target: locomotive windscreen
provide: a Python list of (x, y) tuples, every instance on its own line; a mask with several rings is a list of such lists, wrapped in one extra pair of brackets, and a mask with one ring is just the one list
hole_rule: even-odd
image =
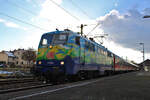
[(56, 44), (54, 45), (59, 44), (65, 44), (67, 42), (67, 38), (68, 38), (67, 34), (58, 34), (53, 36), (52, 44)]
[(61, 34), (45, 34), (42, 36), (41, 43), (39, 43), (43, 46), (50, 45), (52, 44), (53, 45), (61, 44), (65, 44), (67, 41), (68, 37), (69, 36), (65, 33)]
[(39, 43), (43, 46), (50, 45), (52, 42), (53, 35), (49, 34), (45, 34), (42, 36), (41, 43)]

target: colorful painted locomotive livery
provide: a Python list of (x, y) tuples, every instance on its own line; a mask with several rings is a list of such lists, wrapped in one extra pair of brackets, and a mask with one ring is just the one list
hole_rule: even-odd
[(103, 74), (110, 74), (115, 72), (126, 71), (131, 71), (136, 69), (136, 66), (132, 65), (133, 64), (128, 63), (121, 58), (110, 51), (106, 48), (99, 44), (82, 36), (77, 33), (73, 32), (69, 30), (59, 31), (57, 29), (57, 31), (46, 33), (42, 35), (39, 45), (38, 49), (36, 69), (35, 68), (36, 73), (34, 73), (38, 76), (41, 76), (48, 80), (52, 81), (59, 78), (60, 77), (65, 76), (65, 78), (80, 77), (78, 76), (83, 77), (85, 78), (97, 76)]

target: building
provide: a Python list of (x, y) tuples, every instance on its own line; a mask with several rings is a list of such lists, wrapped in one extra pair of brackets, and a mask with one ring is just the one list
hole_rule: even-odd
[[(146, 71), (150, 71), (150, 59), (148, 59), (143, 62), (138, 65), (142, 68), (140, 69), (144, 69)], [(144, 64), (144, 68), (143, 66)]]
[(15, 63), (15, 59), (16, 59), (15, 55), (11, 52), (7, 51), (4, 51), (0, 52), (0, 64), (5, 64), (9, 66), (16, 64)]
[[(4, 51), (0, 52), (0, 64), (5, 64), (10, 67), (14, 66), (23, 67), (27, 67), (28, 65), (28, 61), (22, 59), (22, 54), (28, 50), (21, 49), (17, 49), (19, 50), (9, 51)], [(30, 62), (30, 66), (31, 66), (35, 63), (33, 62), (34, 61)]]
[(26, 61), (22, 59), (22, 54), (27, 50), (21, 49), (17, 49), (19, 50), (14, 50), (13, 53), (14, 54), (16, 58), (15, 61), (15, 65), (18, 66), (27, 66), (27, 61)]

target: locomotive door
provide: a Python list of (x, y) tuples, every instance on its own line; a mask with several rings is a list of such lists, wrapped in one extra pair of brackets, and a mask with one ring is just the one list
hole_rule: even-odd
[(83, 67), (85, 64), (85, 40), (81, 39), (80, 40), (80, 65), (81, 63)]
[(82, 40), (78, 35), (75, 40), (76, 40), (76, 44), (77, 44), (79, 48), (78, 52), (79, 58), (79, 64), (80, 64), (84, 65), (85, 61), (85, 54), (84, 43), (83, 45), (84, 40)]

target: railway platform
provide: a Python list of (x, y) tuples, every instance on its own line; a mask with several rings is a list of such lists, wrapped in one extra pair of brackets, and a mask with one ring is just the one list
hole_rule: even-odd
[(42, 88), (40, 89), (36, 89), (23, 91), (12, 93), (4, 94), (0, 95), (0, 100), (150, 100), (150, 72), (144, 72), (138, 71), (140, 72), (134, 72), (117, 75), (105, 77), (97, 78), (99, 79), (94, 79), (83, 81), (66, 84), (61, 85), (57, 85), (49, 87)]

